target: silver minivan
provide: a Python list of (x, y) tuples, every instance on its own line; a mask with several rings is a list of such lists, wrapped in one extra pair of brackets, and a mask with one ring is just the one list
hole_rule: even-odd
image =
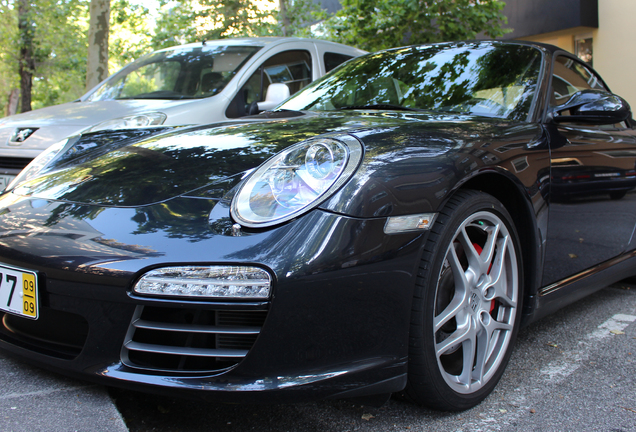
[(74, 102), (44, 108), (0, 119), (0, 191), (33, 159), (49, 146), (69, 136), (84, 132), (156, 125), (178, 125), (203, 124), (242, 117), (272, 108), (309, 83), (345, 61), (366, 52), (359, 49), (327, 41), (297, 38), (242, 38), (208, 41), (173, 47), (150, 53), (121, 69)]

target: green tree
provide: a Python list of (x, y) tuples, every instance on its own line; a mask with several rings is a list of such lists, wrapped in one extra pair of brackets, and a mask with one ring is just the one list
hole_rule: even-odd
[(152, 39), (152, 48), (157, 49), (190, 42), (244, 36), (310, 36), (309, 24), (326, 18), (325, 14), (318, 5), (311, 0), (268, 0), (257, 2), (253, 0), (162, 0), (161, 6)]
[(109, 69), (114, 72), (130, 62), (138, 58), (152, 50), (153, 31), (154, 19), (147, 7), (139, 4), (133, 4), (126, 0), (112, 0), (111, 5), (110, 34), (109, 41)]
[(381, 49), (406, 45), (468, 39), (472, 39), (482, 32), (493, 38), (499, 37), (507, 32), (503, 27), (508, 21), (502, 13), (505, 2), (497, 0), (341, 0), (342, 9), (323, 23), (324, 37), (371, 51)]
[(311, 31), (309, 25), (327, 18), (327, 14), (319, 5), (311, 0), (279, 0), (278, 10), (275, 16), (277, 23), (271, 30), (271, 35), (284, 36), (300, 36), (309, 37), (314, 36)]
[(2, 96), (2, 105), (6, 107), (5, 111), (7, 115), (16, 113), (19, 94), (19, 84), (17, 70), (15, 66), (18, 57), (17, 52), (17, 18), (16, 11), (5, 1), (0, 1), (0, 39), (4, 42), (0, 50), (0, 88), (3, 89)]
[(3, 105), (20, 87), (21, 111), (71, 100), (82, 94), (86, 62), (86, 9), (84, 0), (1, 0), (0, 5), (0, 33), (3, 43), (0, 47), (0, 84), (2, 84)]
[[(14, 114), (16, 110), (10, 108), (9, 100), (15, 100), (17, 95), (30, 96), (33, 109), (71, 101), (85, 93), (87, 67), (89, 10), (90, 0), (0, 0), (0, 37), (4, 43), (0, 48), (0, 84), (2, 105), (6, 114)], [(109, 51), (109, 70), (115, 70), (151, 50), (152, 19), (147, 8), (131, 3), (127, 0), (114, 0), (111, 4)], [(20, 64), (27, 80), (26, 74), (30, 73), (32, 77), (32, 90), (20, 90)], [(20, 55), (20, 47), (25, 45), (22, 41), (31, 41), (31, 61), (22, 61), (25, 57)], [(18, 6), (23, 1), (29, 12), (23, 20), (18, 19)], [(30, 23), (23, 31), (19, 29), (19, 22)], [(28, 102), (21, 102), (23, 107), (28, 106)], [(101, 76), (94, 83), (105, 77)]]
[(171, 0), (162, 0), (161, 7), (156, 22), (154, 34), (152, 38), (152, 48), (157, 49), (191, 42), (241, 36), (260, 36), (270, 33), (274, 8), (273, 0), (268, 0), (263, 3), (257, 4), (252, 0), (183, 0), (178, 2)]
[(39, 0), (32, 3), (37, 9), (36, 28), (34, 41), (35, 45), (35, 69), (33, 91), (33, 109), (74, 100), (84, 92), (86, 69), (88, 4), (86, 0)]

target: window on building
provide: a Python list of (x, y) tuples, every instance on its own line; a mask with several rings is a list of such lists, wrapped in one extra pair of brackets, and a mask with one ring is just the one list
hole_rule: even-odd
[(575, 37), (575, 54), (582, 60), (586, 62), (591, 66), (593, 66), (593, 38), (589, 35)]

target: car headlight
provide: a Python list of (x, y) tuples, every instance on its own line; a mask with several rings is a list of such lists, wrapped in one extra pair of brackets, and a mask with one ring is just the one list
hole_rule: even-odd
[(8, 191), (16, 187), (18, 184), (36, 177), (44, 168), (60, 154), (64, 152), (69, 147), (73, 145), (77, 141), (78, 137), (74, 137), (69, 139), (65, 139), (50, 146), (30, 162), (8, 185), (5, 190)]
[(348, 135), (339, 135), (331, 137), (313, 138), (291, 146), (271, 158), (254, 171), (249, 176), (240, 187), (232, 202), (231, 209), (232, 217), (241, 225), (254, 228), (272, 226), (292, 219), (317, 206), (325, 200), (349, 179), (358, 166), (363, 154), (363, 148), (358, 140)]
[(98, 124), (87, 130), (87, 132), (93, 132), (105, 130), (113, 130), (134, 128), (154, 126), (163, 124), (167, 117), (166, 114), (159, 112), (151, 112), (149, 113), (145, 113), (112, 119)]

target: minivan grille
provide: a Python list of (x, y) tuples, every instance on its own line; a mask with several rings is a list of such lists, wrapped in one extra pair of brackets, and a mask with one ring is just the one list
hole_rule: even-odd
[(122, 361), (126, 366), (156, 371), (185, 373), (198, 372), (213, 372), (229, 368), (239, 363), (245, 356), (256, 340), (266, 317), (267, 311), (208, 310), (145, 306), (138, 306), (130, 326), (122, 351)]
[(27, 166), (33, 159), (27, 158), (20, 158), (4, 157), (0, 157), (0, 168), (5, 168), (21, 170)]

